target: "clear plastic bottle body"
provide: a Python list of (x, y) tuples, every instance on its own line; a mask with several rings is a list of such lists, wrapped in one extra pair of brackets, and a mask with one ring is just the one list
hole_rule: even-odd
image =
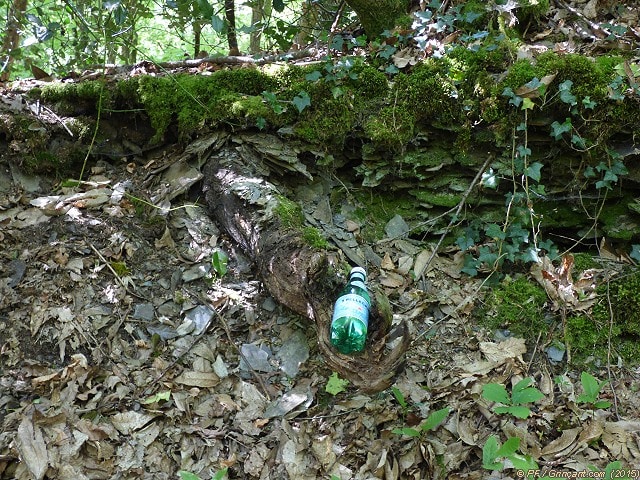
[(355, 267), (351, 271), (348, 283), (336, 300), (331, 324), (330, 341), (339, 352), (346, 354), (359, 352), (364, 349), (367, 335), (370, 303), (370, 298), (366, 286), (366, 274), (363, 268)]

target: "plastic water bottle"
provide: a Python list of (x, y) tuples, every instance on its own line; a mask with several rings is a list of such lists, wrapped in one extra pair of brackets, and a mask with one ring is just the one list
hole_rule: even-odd
[(366, 271), (360, 267), (356, 267), (351, 270), (348, 283), (335, 302), (331, 325), (331, 343), (342, 353), (347, 354), (362, 351), (365, 345), (368, 327), (370, 299), (366, 286)]

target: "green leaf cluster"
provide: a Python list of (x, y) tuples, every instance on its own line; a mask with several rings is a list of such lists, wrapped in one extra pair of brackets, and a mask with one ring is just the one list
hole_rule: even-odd
[(450, 407), (446, 407), (431, 413), (418, 429), (407, 427), (397, 428), (392, 430), (392, 433), (409, 436), (410, 437), (418, 437), (424, 432), (434, 430), (444, 421), (451, 411)]
[(582, 372), (581, 377), (581, 381), (583, 389), (583, 393), (577, 397), (576, 402), (579, 403), (584, 403), (590, 405), (594, 408), (602, 409), (610, 407), (612, 403), (605, 400), (597, 400), (600, 394), (602, 389), (608, 382), (606, 381), (599, 381), (593, 376), (587, 372)]
[(501, 384), (494, 383), (484, 384), (482, 395), (486, 400), (502, 404), (503, 405), (492, 408), (494, 412), (500, 414), (508, 413), (518, 418), (524, 419), (528, 418), (531, 413), (530, 408), (525, 404), (534, 403), (545, 396), (536, 388), (530, 386), (533, 381), (532, 378), (524, 378), (514, 385), (510, 396), (506, 388)]

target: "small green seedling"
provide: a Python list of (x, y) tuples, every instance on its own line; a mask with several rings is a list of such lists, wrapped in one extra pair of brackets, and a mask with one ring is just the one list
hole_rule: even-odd
[(227, 253), (220, 249), (216, 249), (213, 253), (211, 259), (211, 264), (214, 271), (218, 277), (223, 277), (228, 271), (227, 265), (229, 258)]
[(333, 372), (329, 378), (326, 385), (325, 390), (327, 392), (334, 396), (341, 392), (345, 391), (346, 387), (349, 383), (349, 381), (340, 378), (336, 372)]
[(420, 436), (422, 432), (426, 432), (431, 430), (435, 430), (446, 418), (449, 414), (451, 410), (449, 407), (445, 407), (445, 408), (432, 412), (418, 429), (407, 427), (399, 428), (392, 430), (393, 433), (412, 437), (416, 437)]
[(584, 392), (576, 398), (577, 403), (582, 403), (590, 405), (594, 408), (599, 409), (604, 409), (612, 406), (611, 402), (604, 400), (597, 400), (602, 388), (609, 382), (605, 381), (599, 381), (587, 372), (582, 372), (581, 377), (581, 381)]
[(531, 409), (524, 404), (532, 403), (537, 401), (545, 396), (535, 387), (528, 386), (534, 381), (530, 378), (524, 378), (517, 383), (512, 389), (511, 396), (502, 384), (493, 383), (485, 384), (483, 388), (482, 396), (487, 400), (502, 404), (503, 406), (494, 407), (493, 411), (498, 414), (508, 413), (518, 418), (527, 419), (531, 413)]
[(505, 460), (509, 460), (513, 467), (522, 471), (535, 470), (539, 468), (536, 462), (528, 455), (524, 455), (518, 452), (521, 440), (517, 437), (508, 438), (502, 446), (497, 438), (493, 435), (488, 438), (483, 447), (483, 468), (490, 470), (497, 470), (502, 471), (505, 467)]
[[(199, 476), (191, 472), (187, 471), (179, 471), (178, 473), (180, 476), (181, 480), (201, 480)], [(220, 470), (211, 477), (211, 480), (223, 480), (226, 476), (228, 472), (228, 468), (225, 468)]]
[(406, 416), (409, 409), (409, 407), (408, 403), (405, 398), (403, 393), (396, 387), (395, 386), (391, 388), (391, 390), (396, 400), (402, 409), (403, 415), (404, 416)]

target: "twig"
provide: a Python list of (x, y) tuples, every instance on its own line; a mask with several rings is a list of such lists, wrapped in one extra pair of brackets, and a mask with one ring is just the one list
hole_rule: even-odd
[(98, 250), (94, 247), (92, 243), (85, 238), (85, 241), (107, 267), (111, 272), (127, 293), (140, 299), (148, 301), (146, 297), (140, 295), (130, 290), (127, 285), (117, 272), (113, 268), (110, 264)]
[[(151, 382), (143, 391), (138, 397), (145, 396), (150, 393), (150, 389), (156, 385), (170, 370), (174, 368), (177, 363), (181, 361), (184, 356), (193, 349), (193, 348), (201, 339), (207, 331), (212, 322), (213, 316), (207, 323), (206, 325), (196, 336), (188, 347), (188, 348), (184, 350), (165, 368), (163, 370), (158, 377)], [(217, 312), (214, 308), (213, 310), (217, 315)]]
[(230, 344), (233, 345), (236, 350), (241, 358), (245, 363), (253, 376), (259, 384), (263, 392), (269, 401), (272, 400), (267, 388), (263, 380), (253, 368), (250, 363), (245, 356), (242, 351), (234, 341), (227, 323), (223, 316), (218, 313), (216, 309), (212, 309), (222, 325)]
[(100, 64), (90, 65), (88, 69), (116, 69), (120, 71), (129, 71), (140, 65), (151, 64), (163, 69), (169, 69), (185, 67), (197, 67), (205, 63), (225, 65), (247, 65), (245, 64), (260, 65), (295, 60), (307, 57), (314, 56), (316, 52), (312, 49), (304, 49), (306, 50), (295, 51), (274, 55), (268, 55), (263, 57), (255, 58), (251, 56), (222, 56), (214, 55), (199, 59), (193, 59), (177, 61), (155, 62), (148, 60), (144, 60), (134, 65)]
[(614, 314), (610, 294), (610, 283), (611, 282), (607, 281), (607, 301), (610, 318), (609, 321), (609, 331), (608, 335), (607, 356), (607, 369), (609, 382), (613, 396), (614, 404), (614, 408), (617, 419), (620, 420), (617, 397), (614, 384), (612, 380), (611, 363), (611, 341), (614, 319)]
[(467, 199), (470, 194), (482, 177), (482, 175), (492, 159), (491, 157), (487, 158), (482, 166), (463, 195), (449, 223), (440, 237), (429, 258), (420, 272), (416, 272), (416, 278), (419, 276), (424, 283), (423, 274), (426, 271), (436, 255), (444, 239), (449, 232), (451, 227), (464, 207)]

